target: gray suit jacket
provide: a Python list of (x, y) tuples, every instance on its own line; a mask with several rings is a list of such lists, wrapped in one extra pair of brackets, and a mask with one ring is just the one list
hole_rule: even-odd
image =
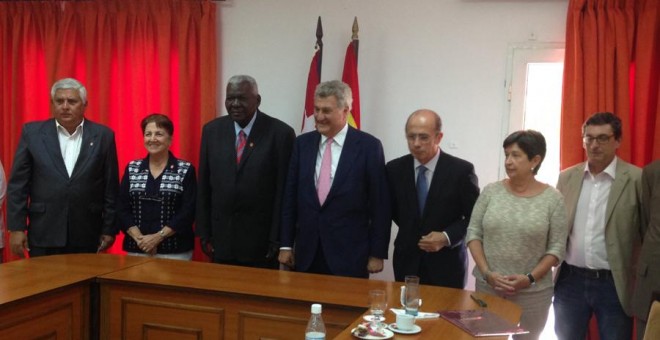
[(642, 191), (643, 195), (642, 202), (644, 221), (648, 222), (643, 225), (645, 229), (642, 248), (638, 266), (636, 287), (633, 299), (633, 310), (636, 317), (645, 320), (647, 319), (652, 299), (652, 292), (660, 290), (660, 174), (660, 160), (657, 160), (643, 168), (642, 179)]
[(109, 128), (86, 119), (83, 128), (83, 138), (79, 155), (71, 176), (68, 175), (60, 149), (55, 120), (51, 119), (45, 121), (33, 122), (25, 124), (15, 156), (8, 185), (8, 230), (13, 231), (27, 230), (29, 245), (39, 247), (93, 247), (98, 244), (101, 234), (114, 235), (118, 232), (115, 221), (116, 215), (116, 199), (118, 187), (118, 167), (114, 134)]
[[(617, 158), (615, 179), (611, 188), (606, 211), (605, 241), (609, 264), (613, 275), (619, 301), (627, 314), (632, 316), (631, 301), (637, 257), (640, 249), (642, 232), (641, 221), (641, 169)], [(560, 175), (557, 188), (564, 196), (568, 212), (569, 230), (569, 236), (572, 231), (577, 205), (583, 182), (585, 163), (581, 163), (563, 171)]]

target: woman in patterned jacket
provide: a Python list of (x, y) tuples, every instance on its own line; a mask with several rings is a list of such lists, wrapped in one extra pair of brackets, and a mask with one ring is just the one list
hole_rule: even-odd
[(118, 203), (120, 229), (124, 232), (123, 250), (132, 255), (150, 256), (188, 260), (192, 259), (194, 236), (192, 226), (195, 214), (196, 184), (195, 170), (191, 163), (177, 158), (169, 151), (174, 130), (173, 123), (166, 115), (153, 113), (144, 118), (141, 123), (144, 145), (148, 153), (145, 158), (132, 161), (127, 165), (121, 183)]

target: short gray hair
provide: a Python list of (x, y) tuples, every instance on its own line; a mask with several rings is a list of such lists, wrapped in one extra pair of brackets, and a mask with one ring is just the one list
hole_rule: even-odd
[(352, 108), (352, 100), (353, 102), (352, 92), (351, 88), (345, 83), (336, 79), (331, 81), (323, 82), (316, 87), (314, 96), (320, 98), (326, 98), (332, 96), (336, 98), (338, 106), (341, 108), (347, 107), (350, 111)]
[(77, 90), (82, 101), (83, 105), (87, 106), (87, 91), (83, 84), (77, 80), (73, 78), (66, 78), (58, 80), (54, 83), (51, 89), (51, 100), (54, 100), (56, 91), (60, 89), (72, 89)]
[(239, 86), (241, 84), (245, 82), (249, 83), (255, 93), (259, 94), (258, 87), (256, 80), (252, 77), (248, 75), (234, 75), (229, 79), (228, 84), (235, 86)]

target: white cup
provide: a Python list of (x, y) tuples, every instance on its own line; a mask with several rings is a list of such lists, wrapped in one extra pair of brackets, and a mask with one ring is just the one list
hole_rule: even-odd
[(396, 319), (396, 323), (397, 329), (405, 331), (408, 331), (413, 329), (415, 318), (413, 315), (407, 314), (397, 314)]

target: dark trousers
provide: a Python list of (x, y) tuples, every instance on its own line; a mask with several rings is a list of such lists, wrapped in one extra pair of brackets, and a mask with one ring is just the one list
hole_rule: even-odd
[(598, 325), (600, 340), (627, 340), (632, 338), (632, 318), (626, 315), (619, 301), (614, 282), (611, 272), (603, 270), (590, 270), (572, 266), (563, 262), (555, 288), (555, 293), (553, 305), (555, 314), (555, 331), (559, 340), (585, 339), (591, 315), (595, 314)]
[(314, 260), (309, 268), (306, 272), (310, 273), (331, 275), (333, 274), (330, 269), (328, 265), (321, 245), (319, 244), (317, 248), (317, 251), (315, 255)]

